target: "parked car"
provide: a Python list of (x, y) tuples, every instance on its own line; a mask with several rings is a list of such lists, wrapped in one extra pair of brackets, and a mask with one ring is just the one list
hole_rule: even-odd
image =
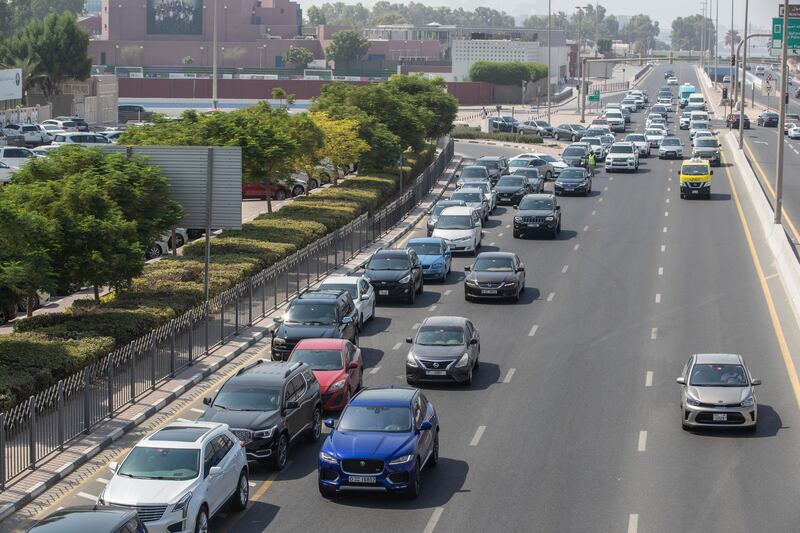
[(5, 130), (11, 130), (17, 134), (23, 136), (25, 144), (29, 146), (37, 146), (51, 142), (53, 137), (38, 124), (9, 124), (5, 126)]
[(65, 120), (49, 119), (41, 122), (42, 126), (54, 126), (64, 132), (78, 132), (78, 125), (70, 120)]
[(110, 140), (104, 135), (92, 133), (72, 132), (56, 134), (53, 139), (52, 144), (56, 146), (68, 144), (110, 144)]
[(779, 114), (772, 112), (764, 112), (758, 116), (757, 121), (757, 126), (770, 127), (777, 127), (779, 119)]
[(574, 142), (581, 139), (583, 136), (586, 128), (580, 124), (569, 123), (567, 124), (562, 124), (554, 128), (553, 136), (555, 140), (565, 139)]
[(30, 150), (24, 147), (6, 146), (0, 146), (0, 160), (9, 166), (19, 168), (36, 155)]
[(521, 134), (536, 134), (542, 137), (553, 137), (553, 127), (545, 120), (529, 120), (523, 122), (517, 126), (517, 131)]
[(415, 251), (422, 266), (423, 277), (427, 279), (435, 279), (444, 282), (451, 270), (452, 254), (447, 244), (444, 239), (435, 237), (412, 238), (407, 242), (406, 247)]
[(118, 121), (121, 125), (131, 121), (138, 121), (136, 122), (148, 121), (152, 119), (152, 113), (147, 111), (142, 105), (128, 104), (120, 104), (118, 107)]
[(249, 500), (249, 474), (245, 450), (240, 441), (225, 424), (187, 421), (170, 423), (139, 441), (120, 464), (111, 461), (109, 467), (113, 474), (98, 499), (99, 504), (135, 508), (150, 532), (167, 532), (174, 523), (182, 524), (183, 531), (207, 531), (210, 518), (223, 508), (227, 502), (236, 511), (244, 510)]
[(242, 199), (254, 199), (266, 200), (268, 197), (274, 200), (279, 201), (285, 200), (291, 196), (291, 191), (285, 184), (277, 183), (266, 186), (259, 183), (242, 183)]
[[(375, 252), (369, 260), (365, 267), (365, 275), (377, 293), (378, 298), (385, 298), (402, 299), (409, 304), (413, 304), (417, 295), (424, 292), (424, 278), (420, 261), (415, 251), (410, 249), (388, 248), (382, 248)], [(433, 234), (436, 236), (436, 229)]]
[(358, 312), (358, 326), (359, 330), (363, 329), (365, 323), (373, 319), (375, 315), (376, 301), (376, 295), (372, 286), (366, 278), (359, 276), (327, 276), (319, 286), (319, 290), (334, 290), (332, 291), (346, 290), (350, 295), (355, 305)]
[(90, 130), (88, 123), (83, 118), (75, 116), (59, 116), (54, 119), (63, 122), (71, 122), (75, 124), (78, 132), (89, 132)]
[(10, 182), (12, 174), (19, 168), (13, 167), (2, 161), (0, 161), (0, 185), (2, 185)]
[(67, 532), (102, 533), (149, 533), (139, 516), (136, 508), (130, 508), (95, 505), (93, 506), (78, 506), (58, 509), (28, 529), (26, 533), (63, 533)]
[(480, 333), (470, 319), (454, 316), (436, 316), (425, 318), (418, 328), (415, 336), (406, 338), (406, 342), (411, 345), (406, 360), (406, 380), (409, 385), (416, 385), (421, 382), (454, 382), (469, 386), (473, 380), (473, 374), (480, 366)]

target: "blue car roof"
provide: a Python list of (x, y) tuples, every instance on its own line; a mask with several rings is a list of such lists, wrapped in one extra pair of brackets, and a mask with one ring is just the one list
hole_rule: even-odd
[(353, 398), (350, 403), (352, 405), (387, 405), (409, 406), (417, 390), (409, 388), (399, 387), (396, 388), (364, 389)]

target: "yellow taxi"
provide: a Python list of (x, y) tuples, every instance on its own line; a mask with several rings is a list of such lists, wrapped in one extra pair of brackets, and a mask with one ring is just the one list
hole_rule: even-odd
[(701, 197), (709, 200), (711, 193), (711, 177), (713, 173), (709, 160), (698, 158), (692, 158), (683, 162), (681, 168), (678, 172), (680, 180), (680, 198), (684, 199), (692, 197)]

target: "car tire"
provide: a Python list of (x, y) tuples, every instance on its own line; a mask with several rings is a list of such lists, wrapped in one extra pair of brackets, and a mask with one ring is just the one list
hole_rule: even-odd
[(550, 239), (554, 241), (557, 237), (558, 231), (554, 228), (551, 233), (550, 235)]
[(683, 421), (681, 425), (683, 430), (688, 432), (689, 430), (690, 432), (692, 428), (684, 422)]
[(426, 466), (430, 466), (431, 468), (436, 467), (438, 463), (439, 453), (439, 433), (438, 429), (434, 429), (435, 433), (433, 447), (433, 451), (430, 457)]
[(757, 423), (750, 426), (749, 426), (746, 428), (745, 429), (746, 432), (751, 433), (756, 433), (757, 431)]
[(274, 199), (277, 201), (281, 201), (286, 200), (287, 196), (286, 191), (282, 189), (280, 189), (275, 192)]
[(412, 480), (405, 492), (405, 496), (409, 499), (415, 499), (419, 497), (421, 490), (421, 473), (420, 468), (418, 460), (415, 464)]
[(470, 369), (466, 380), (461, 383), (466, 387), (468, 387), (472, 385), (473, 381), (473, 375), (474, 367), (471, 367)]
[(312, 427), (308, 431), (306, 435), (306, 440), (310, 443), (314, 443), (318, 441), (320, 437), (321, 433), (321, 423), (322, 421), (321, 416), (321, 411), (320, 407), (315, 407), (314, 412), (312, 416)]
[(409, 305), (413, 305), (415, 303), (416, 291), (417, 290), (412, 290), (407, 298), (407, 302)]
[(553, 137), (555, 141), (559, 141), (560, 140), (559, 135), (557, 132), (555, 133), (554, 133)]
[(576, 135), (573, 134), (571, 137), (571, 141), (574, 142), (576, 142), (577, 138)]
[(375, 318), (375, 314), (376, 304), (373, 302), (371, 309), (371, 313), (370, 316), (369, 321), (371, 321)]
[(313, 179), (308, 182), (308, 184), (309, 190), (313, 190), (319, 187), (319, 182), (315, 179)]
[(148, 260), (157, 258), (162, 256), (163, 254), (161, 247), (156, 244), (152, 244), (146, 251), (145, 255)]
[(513, 231), (513, 238), (517, 239), (522, 237), (520, 233), (515, 231), (514, 233)]
[(209, 518), (207, 509), (204, 504), (199, 511), (195, 521), (194, 532), (197, 533), (208, 533), (209, 529)]
[(270, 463), (271, 468), (274, 470), (279, 471), (284, 469), (288, 460), (288, 439), (285, 433), (281, 433), (279, 437), (278, 443), (276, 446), (275, 454)]
[(292, 190), (292, 196), (295, 197), (303, 195), (305, 193), (305, 189), (303, 186), (299, 185), (295, 185)]
[(424, 291), (424, 279), (422, 276), (420, 279), (419, 288), (417, 289), (417, 293), (421, 295)]
[(229, 501), (230, 508), (235, 511), (241, 511), (246, 508), (249, 498), (249, 479), (246, 470), (242, 470), (237, 486)]

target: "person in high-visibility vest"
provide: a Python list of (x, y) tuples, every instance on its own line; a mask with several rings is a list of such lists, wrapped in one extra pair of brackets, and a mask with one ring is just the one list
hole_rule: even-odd
[(589, 173), (591, 177), (594, 177), (595, 171), (596, 162), (596, 158), (594, 152), (592, 151), (589, 155), (588, 159)]

